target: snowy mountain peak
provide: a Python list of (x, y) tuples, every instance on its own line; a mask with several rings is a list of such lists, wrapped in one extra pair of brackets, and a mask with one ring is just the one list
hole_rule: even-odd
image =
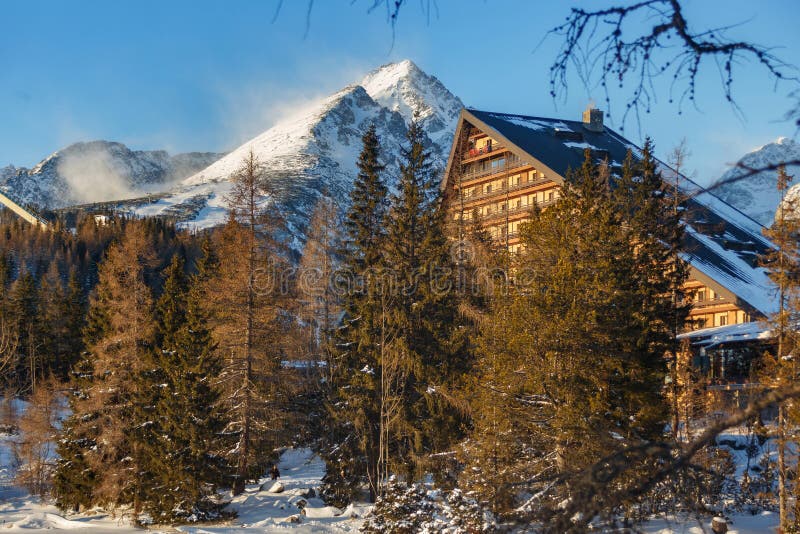
[(406, 59), (400, 62), (383, 65), (366, 75), (361, 84), (372, 98), (381, 105), (393, 111), (399, 112), (408, 123), (416, 116), (433, 142), (441, 147), (449, 146), (459, 113), (464, 106), (460, 99), (451, 93), (437, 78), (426, 73), (410, 60)]
[[(380, 107), (367, 93), (363, 86), (351, 85), (331, 95), (291, 114), (261, 134), (250, 140), (207, 168), (188, 178), (183, 183), (188, 186), (227, 180), (240, 166), (245, 157), (252, 150), (268, 173), (273, 172), (302, 172), (315, 163), (325, 149), (337, 143), (350, 146), (355, 139), (360, 139), (361, 129), (369, 125), (362, 120), (366, 109), (378, 114)], [(331, 128), (351, 129), (349, 136), (344, 129), (332, 140), (325, 130)]]
[[(777, 165), (782, 163), (800, 160), (800, 144), (788, 137), (779, 138), (745, 155), (713, 185), (709, 189), (712, 193), (751, 217), (763, 225), (768, 226), (772, 224), (775, 212), (780, 202), (780, 195), (777, 189), (777, 171), (766, 171), (747, 176), (749, 169), (754, 169)], [(800, 166), (790, 166), (787, 170), (790, 175), (800, 176)]]

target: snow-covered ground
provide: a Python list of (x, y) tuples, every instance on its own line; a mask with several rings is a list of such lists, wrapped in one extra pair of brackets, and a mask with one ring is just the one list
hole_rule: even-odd
[[(710, 518), (703, 518), (699, 523), (698, 519), (683, 517), (654, 520), (640, 527), (642, 532), (649, 534), (707, 534), (711, 532), (710, 527)], [(763, 512), (756, 515), (745, 514), (741, 515), (734, 515), (728, 522), (728, 534), (767, 534), (775, 532), (778, 525), (778, 514), (770, 512)]]
[[(259, 532), (338, 533), (358, 532), (371, 506), (365, 504), (352, 505), (343, 510), (328, 506), (317, 496), (325, 468), (324, 462), (309, 449), (290, 449), (283, 451), (279, 461), (281, 492), (272, 491), (274, 483), (267, 477), (248, 487), (244, 493), (234, 498), (229, 508), (237, 513), (237, 517), (225, 523), (209, 525), (191, 525), (163, 529), (164, 532), (184, 532), (188, 534), (229, 534)], [(10, 446), (16, 436), (8, 434), (0, 434), (0, 532), (18, 532), (31, 533), (64, 530), (97, 534), (124, 534), (143, 531), (126, 519), (100, 510), (78, 514), (65, 514), (49, 502), (44, 502), (13, 486), (13, 457)], [(639, 527), (641, 531), (650, 534), (697, 534), (710, 532), (711, 518), (671, 517), (655, 519)], [(777, 513), (762, 512), (755, 515), (742, 513), (729, 516), (729, 534), (774, 533), (778, 522)], [(719, 437), (718, 442), (730, 450), (736, 465), (735, 477), (740, 480), (747, 465), (747, 457), (741, 446), (746, 442), (745, 429), (732, 429)], [(769, 445), (763, 448), (764, 453), (769, 454)]]
[(369, 505), (350, 505), (344, 511), (328, 506), (320, 498), (309, 496), (317, 493), (325, 470), (324, 461), (307, 449), (289, 449), (282, 454), (278, 467), (281, 473), (280, 482), (284, 489), (281, 493), (271, 493), (273, 483), (268, 477), (249, 487), (231, 503), (230, 509), (235, 510), (238, 516), (233, 525), (223, 525), (203, 527), (191, 526), (180, 527), (179, 531), (197, 534), (227, 534), (243, 532), (269, 532), (292, 531), (300, 533), (323, 532), (357, 532), (361, 525), (364, 514), (369, 511)]
[[(282, 455), (278, 465), (281, 473), (280, 482), (284, 489), (279, 493), (268, 491), (274, 487), (272, 481), (267, 477), (248, 487), (244, 493), (235, 498), (228, 509), (238, 512), (238, 517), (227, 523), (203, 526), (194, 525), (178, 527), (178, 531), (196, 534), (233, 534), (243, 532), (272, 532), (291, 531), (299, 533), (326, 532), (331, 533), (358, 532), (363, 516), (371, 508), (367, 505), (352, 505), (343, 510), (328, 506), (320, 499), (311, 495), (316, 495), (325, 471), (324, 461), (307, 449), (288, 449)], [(77, 530), (91, 532), (95, 534), (141, 532), (130, 521), (101, 512), (76, 514), (64, 514), (54, 506), (11, 486), (7, 477), (0, 482), (0, 532), (23, 532), (30, 533), (57, 530)], [(0, 440), (7, 440), (8, 436), (0, 436)]]

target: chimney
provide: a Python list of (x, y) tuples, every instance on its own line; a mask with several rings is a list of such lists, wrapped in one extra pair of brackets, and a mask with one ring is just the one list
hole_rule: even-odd
[(587, 107), (582, 116), (584, 128), (591, 132), (601, 133), (604, 131), (603, 120), (603, 111), (595, 108), (591, 102)]

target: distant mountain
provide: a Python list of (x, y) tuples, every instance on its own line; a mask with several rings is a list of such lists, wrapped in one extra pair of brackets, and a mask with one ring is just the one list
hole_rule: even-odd
[(412, 61), (406, 61), (385, 65), (371, 72), (363, 79), (306, 108), (295, 110), (293, 114), (184, 181), (153, 204), (135, 207), (135, 212), (145, 216), (167, 214), (179, 217), (185, 227), (202, 228), (221, 224), (226, 217), (225, 196), (230, 188), (230, 179), (251, 149), (263, 166), (264, 174), (278, 193), (274, 206), (284, 214), (290, 230), (301, 242), (308, 219), (318, 199), (326, 195), (345, 205), (357, 171), (356, 162), (362, 146), (361, 137), (370, 124), (374, 124), (381, 139), (381, 158), (386, 167), (385, 175), (391, 187), (399, 172), (398, 162), (409, 123), (416, 115), (428, 137), (427, 142), (435, 164), (441, 169), (445, 165), (459, 113), (463, 105), (440, 81), (419, 69)]
[(155, 191), (162, 191), (219, 159), (224, 154), (210, 153), (188, 153), (172, 155), (163, 150), (151, 151), (133, 151), (121, 143), (105, 141), (93, 141), (73, 144), (52, 154), (30, 169), (11, 166), (0, 169), (0, 189), (11, 193), (17, 200), (43, 208), (58, 208), (76, 204), (114, 200), (139, 196)]
[[(780, 202), (780, 196), (776, 188), (777, 178), (777, 171), (765, 171), (736, 180), (740, 176), (747, 174), (746, 168), (760, 168), (800, 159), (800, 144), (784, 136), (775, 141), (747, 154), (740, 159), (737, 166), (729, 170), (713, 185), (708, 188), (712, 193), (765, 226), (771, 226), (775, 212)], [(800, 180), (800, 166), (794, 166), (787, 169), (790, 175), (794, 175)], [(789, 191), (794, 195), (800, 194), (796, 186)]]

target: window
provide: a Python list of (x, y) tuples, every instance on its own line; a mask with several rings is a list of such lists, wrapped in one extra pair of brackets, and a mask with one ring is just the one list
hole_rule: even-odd
[(695, 301), (700, 302), (704, 302), (706, 297), (706, 294), (704, 289), (699, 289), (695, 294)]
[(549, 193), (548, 191), (548, 202), (553, 201), (554, 199), (554, 192), (550, 191)]

